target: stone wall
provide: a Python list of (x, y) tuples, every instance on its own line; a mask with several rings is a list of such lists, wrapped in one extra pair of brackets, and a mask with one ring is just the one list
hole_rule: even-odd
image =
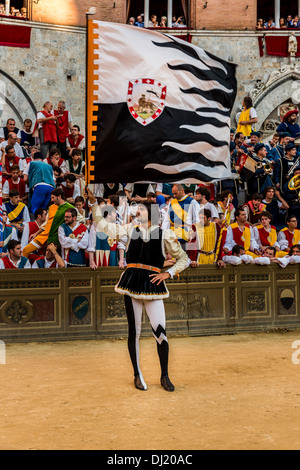
[[(22, 124), (21, 119), (30, 118), (35, 120), (35, 110), (41, 110), (44, 102), (48, 100), (52, 101), (55, 107), (60, 99), (66, 100), (67, 107), (72, 113), (73, 121), (84, 130), (85, 112), (85, 28), (78, 28), (49, 26), (31, 23), (31, 45), (29, 49), (13, 47), (1, 47), (1, 62), (0, 77), (2, 89), (9, 100), (18, 110), (17, 115), (9, 103), (1, 103), (0, 118), (1, 125), (3, 125), (9, 117), (15, 117), (18, 126)], [(25, 92), (32, 102), (32, 106), (24, 96)]]

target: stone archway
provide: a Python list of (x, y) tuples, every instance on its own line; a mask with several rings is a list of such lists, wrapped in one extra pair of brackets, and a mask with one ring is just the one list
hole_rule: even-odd
[(298, 108), (300, 103), (300, 64), (299, 66), (292, 64), (284, 66), (278, 71), (273, 72), (268, 79), (266, 83), (260, 82), (257, 83), (255, 88), (250, 94), (253, 101), (253, 105), (257, 111), (259, 122), (259, 130), (263, 132), (265, 136), (273, 134), (280, 121), (278, 115), (276, 120), (277, 109), (284, 103), (289, 103)]
[(32, 120), (34, 125), (35, 122), (37, 111), (33, 102), (22, 86), (12, 77), (4, 71), (0, 69), (0, 118), (1, 126), (4, 126), (9, 118), (15, 118), (17, 128), (22, 128), (24, 120), (28, 118)]

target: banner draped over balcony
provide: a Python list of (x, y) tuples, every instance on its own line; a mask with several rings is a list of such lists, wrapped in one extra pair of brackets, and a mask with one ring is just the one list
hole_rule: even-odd
[(0, 31), (0, 46), (20, 47), (25, 48), (30, 48), (31, 31), (31, 27), (24, 26), (14, 25), (1, 24)]
[[(288, 49), (289, 45), (289, 35), (283, 36), (276, 36), (266, 35), (265, 38), (266, 51), (267, 55), (286, 57), (290, 56), (289, 55)], [(300, 57), (300, 37), (296, 37), (298, 44), (298, 52), (296, 53), (296, 57)]]

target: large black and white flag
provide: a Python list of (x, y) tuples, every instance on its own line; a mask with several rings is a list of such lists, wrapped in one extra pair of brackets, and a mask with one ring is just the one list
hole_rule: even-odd
[(229, 149), (230, 123), (230, 114), (236, 95), (235, 65), (230, 64), (187, 42), (166, 34), (132, 26), (105, 22), (90, 21), (90, 33), (88, 56), (88, 107), (87, 112), (91, 144), (87, 150), (88, 182), (136, 182), (140, 181), (159, 182), (207, 182), (231, 177)]

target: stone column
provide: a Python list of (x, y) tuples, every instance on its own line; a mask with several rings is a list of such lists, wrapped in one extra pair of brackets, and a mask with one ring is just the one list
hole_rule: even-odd
[(149, 18), (149, 0), (144, 0), (144, 27), (148, 28)]
[(274, 9), (274, 14), (275, 18), (274, 19), (275, 23), (275, 27), (278, 28), (279, 28), (280, 11), (280, 0), (275, 0)]
[[(173, 0), (168, 0), (167, 11), (167, 25), (170, 29), (172, 26), (172, 20), (173, 12), (172, 8)], [(300, 0), (299, 1), (300, 3)]]
[(8, 16), (10, 12), (10, 0), (5, 0), (5, 14)]

